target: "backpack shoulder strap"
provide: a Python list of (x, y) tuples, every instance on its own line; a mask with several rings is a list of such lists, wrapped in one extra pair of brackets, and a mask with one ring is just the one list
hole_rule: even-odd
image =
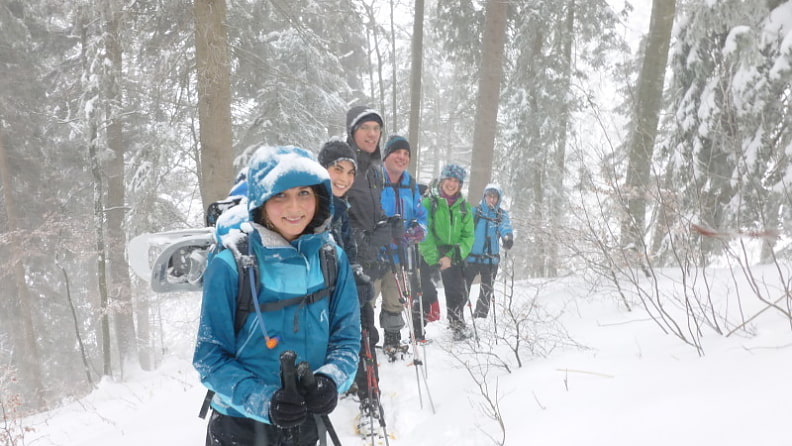
[(335, 288), (338, 274), (337, 255), (335, 245), (331, 243), (325, 243), (320, 250), (320, 263), (326, 287), (332, 292)]
[[(234, 330), (236, 335), (239, 332), (246, 321), (248, 315), (252, 310), (252, 292), (251, 287), (250, 274), (253, 274), (255, 284), (258, 280), (258, 271), (255, 258), (250, 247), (249, 238), (249, 234), (245, 234), (236, 241), (236, 246), (231, 250), (237, 266), (238, 278), (238, 291), (236, 299), (236, 306), (234, 322)], [(208, 389), (199, 412), (199, 418), (203, 419), (205, 418), (215, 393), (216, 392)]]
[(238, 240), (236, 245), (237, 249), (232, 250), (237, 266), (238, 276), (238, 290), (236, 302), (236, 308), (234, 324), (235, 333), (238, 333), (244, 325), (248, 315), (252, 310), (253, 299), (251, 285), (250, 275), (253, 274), (253, 283), (258, 283), (258, 272), (256, 260), (249, 243), (249, 237), (247, 234)]

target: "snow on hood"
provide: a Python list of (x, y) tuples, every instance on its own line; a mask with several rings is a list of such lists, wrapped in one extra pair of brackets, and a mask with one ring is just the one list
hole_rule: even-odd
[(503, 195), (501, 187), (495, 183), (490, 183), (485, 186), (481, 201), (482, 205), (487, 206), (486, 199), (486, 193), (489, 191), (496, 191), (498, 195), (498, 199), (496, 203), (494, 208), (497, 209), (501, 204), (503, 199)]
[[(249, 213), (275, 195), (290, 188), (315, 185), (322, 185), (328, 194), (328, 197), (332, 197), (332, 192), (330, 180), (327, 170), (316, 161), (312, 153), (302, 148), (291, 146), (262, 146), (255, 151), (248, 164), (248, 204), (247, 208)], [(328, 211), (332, 215), (332, 200), (327, 200), (328, 204), (320, 203), (330, 207)]]

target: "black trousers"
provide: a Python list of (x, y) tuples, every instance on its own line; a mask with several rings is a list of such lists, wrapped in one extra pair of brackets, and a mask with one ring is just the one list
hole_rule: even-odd
[(451, 328), (456, 330), (464, 328), (465, 324), (464, 317), (464, 308), (467, 301), (467, 296), (466, 283), (464, 279), (463, 270), (461, 265), (453, 265), (450, 267), (441, 271), (441, 275), (445, 292), (447, 315)]
[(474, 317), (486, 318), (494, 295), (493, 285), (498, 271), (498, 264), (480, 263), (474, 263), (468, 262), (465, 266), (465, 282), (468, 290), (469, 290), (476, 276), (480, 275), (480, 290), (475, 308)]
[(318, 432), (315, 417), (309, 414), (304, 423), (296, 428), (289, 430), (280, 429), (272, 425), (247, 418), (234, 417), (223, 415), (213, 410), (207, 427), (206, 446), (315, 446), (318, 442)]

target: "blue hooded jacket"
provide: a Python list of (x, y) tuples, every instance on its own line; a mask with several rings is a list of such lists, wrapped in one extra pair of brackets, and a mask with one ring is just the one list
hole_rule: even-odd
[[(494, 184), (488, 184), (485, 188), (481, 201), (473, 210), (475, 226), (474, 231), (474, 243), (470, 253), (466, 260), (471, 263), (498, 264), (500, 247), (499, 240), (503, 237), (513, 233), (508, 211), (501, 208), (502, 194), (500, 187)], [(487, 191), (495, 191), (499, 196), (494, 208), (490, 208), (485, 200)]]
[[(314, 161), (310, 152), (292, 147), (265, 147), (257, 150), (250, 161), (248, 181), (248, 208), (252, 221), (242, 224), (249, 234), (249, 245), (256, 257), (259, 273), (256, 296), (261, 304), (307, 295), (325, 287), (320, 261), (320, 248), (329, 242), (336, 249), (337, 265), (337, 278), (333, 294), (310, 304), (287, 306), (278, 310), (261, 313), (261, 318), (252, 311), (239, 332), (235, 334), (234, 323), (239, 284), (237, 266), (231, 249), (223, 250), (212, 259), (206, 271), (200, 321), (193, 362), (203, 384), (215, 393), (211, 406), (224, 415), (249, 418), (269, 424), (270, 397), (281, 387), (279, 355), (287, 349), (297, 353), (297, 362), (307, 361), (313, 371), (331, 377), (340, 392), (346, 391), (354, 378), (357, 368), (360, 344), (360, 320), (357, 290), (346, 254), (334, 243), (326, 230), (332, 212), (330, 180), (326, 170)], [(322, 188), (317, 214), (324, 219), (311, 234), (305, 234), (289, 242), (279, 234), (253, 222), (252, 212), (273, 196), (289, 188), (319, 184)], [(270, 350), (265, 343), (265, 331), (268, 337), (278, 339), (278, 344)]]
[[(413, 181), (409, 172), (405, 170), (402, 174), (398, 183), (394, 183), (386, 182), (383, 188), (381, 196), (381, 204), (386, 216), (401, 215), (404, 225), (405, 232), (411, 225), (416, 223), (420, 225), (424, 234), (426, 234), (427, 222), (427, 212), (422, 203), (422, 196), (419, 191), (417, 184)], [(393, 262), (399, 265), (400, 261), (397, 249), (394, 249)], [(388, 176), (386, 169), (382, 167), (382, 176), (387, 180)], [(392, 243), (391, 248), (396, 248)]]

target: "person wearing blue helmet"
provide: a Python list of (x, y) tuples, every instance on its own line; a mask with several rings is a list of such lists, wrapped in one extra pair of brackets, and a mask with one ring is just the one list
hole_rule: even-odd
[[(360, 342), (360, 320), (356, 286), (346, 253), (333, 242), (327, 230), (332, 214), (332, 189), (327, 171), (315, 161), (310, 152), (296, 147), (261, 147), (255, 151), (249, 163), (247, 201), (249, 221), (240, 226), (247, 239), (248, 253), (254, 255), (259, 278), (252, 290), (256, 312), (250, 311), (238, 331), (234, 327), (239, 287), (239, 273), (233, 249), (225, 249), (212, 258), (205, 275), (201, 312), (193, 363), (203, 384), (215, 393), (210, 403), (213, 410), (207, 427), (206, 446), (255, 445), (316, 445), (319, 440), (316, 418), (325, 416), (336, 407), (338, 395), (350, 386), (356, 372)], [(293, 350), (297, 362), (307, 362), (316, 385), (300, 387), (298, 393), (281, 382), (281, 353)], [(326, 284), (321, 261), (323, 248), (329, 245), (334, 251), (337, 264), (334, 284)], [(299, 299), (309, 296), (322, 296), (314, 299)]]

